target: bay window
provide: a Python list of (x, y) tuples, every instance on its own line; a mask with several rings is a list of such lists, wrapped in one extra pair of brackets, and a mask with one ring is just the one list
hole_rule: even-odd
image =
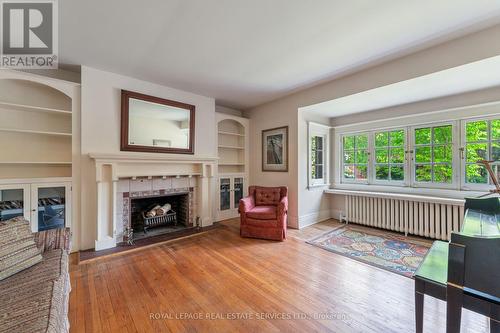
[(496, 115), (468, 119), (448, 121), (443, 120), (439, 122), (382, 129), (359, 132), (345, 132), (338, 135), (340, 156), (338, 166), (340, 170), (338, 174), (341, 183), (370, 184), (463, 190), (475, 189), (484, 191), (492, 186), (487, 170), (484, 165), (477, 163), (482, 160), (491, 161), (493, 172), (497, 174), (500, 170), (500, 116)]

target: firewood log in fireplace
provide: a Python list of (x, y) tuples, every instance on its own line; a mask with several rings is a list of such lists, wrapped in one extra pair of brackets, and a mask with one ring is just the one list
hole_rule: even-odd
[(171, 209), (171, 205), (168, 203), (166, 203), (166, 204), (156, 209), (156, 216), (160, 216), (164, 215), (170, 211)]
[(146, 217), (150, 217), (148, 218), (155, 217), (157, 214), (156, 210), (162, 207), (159, 205), (155, 205), (154, 207), (147, 212), (146, 213)]

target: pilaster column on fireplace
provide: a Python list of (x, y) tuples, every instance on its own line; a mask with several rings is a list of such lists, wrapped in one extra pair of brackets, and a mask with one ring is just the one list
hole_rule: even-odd
[(96, 163), (97, 198), (97, 238), (95, 242), (95, 250), (97, 251), (114, 247), (116, 246), (115, 232), (116, 228), (116, 189), (118, 179), (114, 173), (115, 166), (111, 163)]
[(198, 212), (200, 219), (200, 226), (203, 227), (209, 226), (213, 224), (212, 204), (213, 190), (214, 171), (215, 163), (204, 163), (202, 166), (202, 172), (199, 179), (200, 185), (199, 184), (198, 201)]

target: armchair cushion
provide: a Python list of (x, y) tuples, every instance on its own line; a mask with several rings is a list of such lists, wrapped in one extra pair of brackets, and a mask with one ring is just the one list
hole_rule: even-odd
[(249, 218), (264, 220), (272, 220), (277, 218), (277, 211), (276, 206), (256, 206), (245, 214)]
[(258, 206), (278, 205), (280, 201), (281, 197), (281, 189), (278, 187), (257, 187), (255, 191), (255, 204)]

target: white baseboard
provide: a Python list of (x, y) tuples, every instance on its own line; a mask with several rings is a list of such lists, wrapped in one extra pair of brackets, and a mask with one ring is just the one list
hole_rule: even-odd
[(294, 215), (288, 214), (287, 217), (287, 227), (290, 228), (295, 229), (299, 229), (298, 218)]
[(299, 217), (299, 229), (309, 226), (313, 224), (327, 220), (331, 218), (332, 216), (331, 214), (331, 210), (322, 210), (320, 211), (303, 215)]
[(338, 210), (332, 209), (331, 212), (331, 218), (333, 219), (340, 220), (340, 215), (341, 217), (342, 210)]

